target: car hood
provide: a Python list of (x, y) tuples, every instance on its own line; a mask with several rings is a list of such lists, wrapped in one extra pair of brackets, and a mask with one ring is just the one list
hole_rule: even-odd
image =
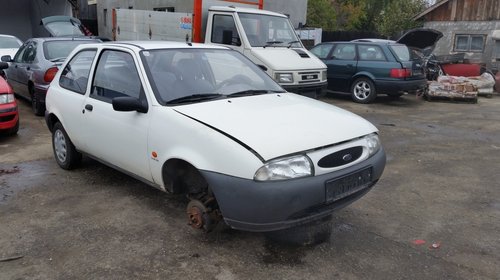
[(265, 64), (273, 69), (273, 70), (286, 71), (298, 70), (298, 68), (306, 70), (321, 69), (326, 69), (326, 65), (314, 55), (306, 50), (302, 49), (297, 49), (282, 47), (265, 47), (267, 48), (260, 47), (260, 48), (251, 48), (251, 54), (259, 60), (267, 62)]
[(428, 48), (434, 48), (436, 44), (443, 35), (441, 32), (433, 29), (423, 28), (417, 28), (409, 31), (397, 40), (398, 43), (406, 45), (410, 47), (420, 49), (422, 50)]
[(227, 99), (173, 107), (177, 112), (222, 132), (232, 137), (248, 146), (257, 153), (266, 161), (279, 157), (342, 142), (363, 136), (378, 131), (371, 123), (354, 114), (329, 104), (319, 101), (290, 93), (268, 94), (256, 96), (243, 97)]

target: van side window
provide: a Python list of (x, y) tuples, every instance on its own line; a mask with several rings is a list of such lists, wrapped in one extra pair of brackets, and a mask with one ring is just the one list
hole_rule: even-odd
[(221, 44), (241, 46), (241, 41), (235, 24), (234, 19), (231, 15), (214, 15), (213, 22), (213, 26), (211, 38), (211, 42)]
[(92, 86), (90, 97), (106, 102), (111, 103), (111, 100), (116, 97), (123, 97), (127, 96), (134, 97), (139, 99), (141, 96), (141, 92), (143, 92), (141, 82), (135, 64), (133, 57), (127, 52), (111, 50), (104, 50), (101, 55), (97, 65)]
[(95, 56), (97, 50), (84, 50), (75, 55), (62, 71), (59, 82), (60, 86), (64, 88), (75, 92), (81, 94), (85, 94), (86, 92), (91, 66)]

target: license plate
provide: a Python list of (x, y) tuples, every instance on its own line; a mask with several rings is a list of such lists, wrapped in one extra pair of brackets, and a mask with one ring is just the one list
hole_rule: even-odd
[(372, 180), (372, 168), (368, 168), (357, 172), (343, 177), (342, 178), (329, 181), (326, 182), (326, 202), (332, 202), (341, 199), (367, 187)]

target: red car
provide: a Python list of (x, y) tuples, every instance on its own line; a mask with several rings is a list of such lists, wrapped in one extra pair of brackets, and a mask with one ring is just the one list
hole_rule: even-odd
[(15, 99), (14, 94), (11, 88), (5, 80), (3, 74), (3, 69), (8, 68), (8, 64), (0, 61), (0, 134), (12, 135), (17, 133), (19, 128), (19, 117), (17, 104)]

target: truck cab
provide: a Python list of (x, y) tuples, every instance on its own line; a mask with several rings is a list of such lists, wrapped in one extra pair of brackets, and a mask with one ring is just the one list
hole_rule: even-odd
[(206, 17), (202, 22), (206, 24), (205, 43), (227, 46), (243, 54), (262, 69), (288, 91), (312, 97), (319, 97), (327, 87), (326, 72), (326, 65), (305, 49), (286, 15), (264, 10), (258, 9), (229, 6), (213, 6), (208, 9)]

